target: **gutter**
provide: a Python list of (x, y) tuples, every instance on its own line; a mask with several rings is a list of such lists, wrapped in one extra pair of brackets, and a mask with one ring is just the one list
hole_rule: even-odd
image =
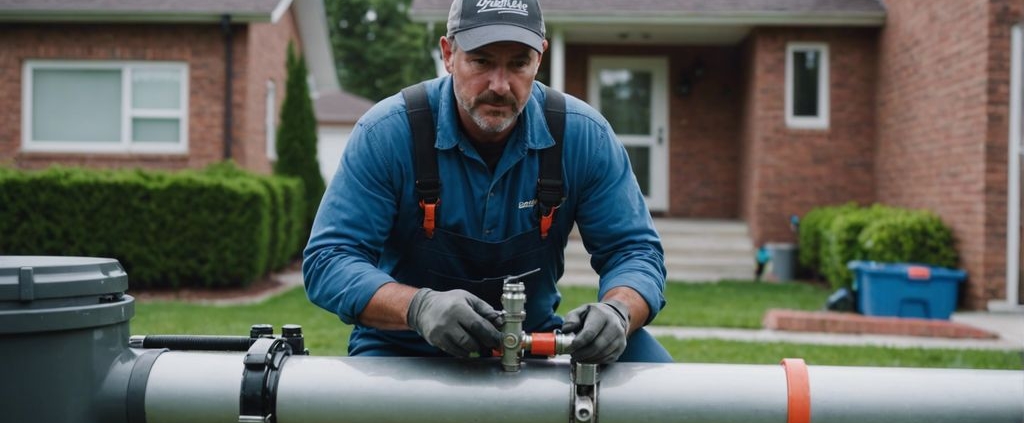
[[(50, 12), (28, 11), (2, 11), (0, 15), (0, 21), (7, 22), (34, 22), (57, 23), (77, 22), (82, 23), (217, 23), (221, 21), (223, 14), (211, 13), (139, 12), (126, 12), (122, 13), (106, 11), (99, 12), (91, 11), (70, 11)], [(231, 13), (232, 21), (240, 23), (262, 23), (274, 21), (274, 13), (249, 12)]]
[(232, 15), (225, 14), (221, 18), (221, 25), (224, 36), (225, 60), (225, 80), (224, 103), (224, 133), (223, 137), (224, 147), (224, 159), (227, 160), (232, 157), (232, 149), (233, 139), (232, 135), (233, 119), (233, 74), (232, 70), (233, 66), (233, 35), (231, 27)]
[(171, 2), (143, 4), (136, 2), (114, 2), (102, 0), (75, 0), (74, 4), (55, 7), (44, 2), (35, 5), (30, 1), (13, 1), (22, 4), (12, 5), (9, 0), (0, 2), (0, 22), (21, 22), (64, 23), (69, 22), (94, 23), (219, 23), (224, 15), (230, 15), (233, 23), (276, 23), (289, 8), (294, 0), (274, 0), (273, 9), (267, 1), (259, 3), (252, 0), (236, 1), (232, 4), (220, 5), (210, 5), (200, 0), (193, 0), (179, 3)]
[[(588, 24), (603, 25), (616, 24), (641, 26), (646, 25), (714, 25), (767, 26), (846, 26), (879, 27), (884, 26), (887, 15), (885, 11), (871, 12), (834, 12), (826, 13), (804, 12), (674, 12), (615, 14), (590, 14), (558, 10), (545, 10), (545, 20), (548, 25), (571, 24)], [(410, 15), (412, 20), (418, 22), (445, 22), (447, 18), (447, 11), (432, 11), (416, 11)]]

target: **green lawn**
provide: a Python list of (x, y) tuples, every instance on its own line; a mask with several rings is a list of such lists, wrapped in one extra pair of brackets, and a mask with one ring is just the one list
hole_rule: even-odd
[[(769, 308), (783, 308), (805, 310), (817, 310), (822, 309), (830, 292), (824, 288), (803, 283), (788, 283), (784, 284), (726, 281), (712, 284), (700, 283), (668, 283), (665, 293), (667, 304), (653, 323), (653, 325), (746, 328), (761, 328), (763, 315)], [(562, 311), (571, 310), (576, 305), (595, 300), (597, 293), (596, 288), (568, 287), (562, 289), (563, 295)]]
[(250, 325), (262, 323), (273, 324), (276, 333), (280, 333), (280, 327), (285, 324), (298, 324), (302, 326), (307, 347), (316, 355), (345, 355), (350, 327), (344, 324), (335, 316), (315, 306), (308, 301), (302, 288), (297, 287), (287, 292), (259, 304), (231, 306), (200, 305), (180, 302), (142, 302), (136, 304), (136, 316), (130, 321), (132, 335), (155, 334), (196, 334), (248, 336)]
[[(176, 302), (138, 302), (131, 324), (133, 334), (205, 334), (246, 336), (252, 323), (270, 323), (279, 331), (281, 325), (292, 323), (303, 325), (307, 346), (315, 356), (345, 356), (350, 329), (334, 316), (309, 303), (300, 287), (260, 304), (232, 306), (208, 306)], [(837, 365), (1022, 369), (1022, 354), (1012, 352), (824, 346), (781, 343), (762, 343), (712, 340), (684, 340), (661, 338), (662, 342), (678, 362), (699, 362), (773, 364), (786, 357), (799, 357), (814, 365)], [(819, 309), (828, 293), (824, 290), (801, 284), (781, 284), (720, 283), (716, 284), (670, 284), (667, 290), (668, 306), (654, 322), (660, 325), (717, 326), (758, 328), (765, 309), (776, 307), (807, 309)], [(565, 287), (562, 312), (592, 299), (596, 296), (595, 288)]]
[(950, 368), (1001, 369), (1021, 370), (1024, 366), (1024, 358), (1020, 352), (997, 351), (909, 348), (893, 348), (870, 346), (849, 346), (815, 345), (774, 342), (751, 342), (705, 339), (682, 340), (673, 338), (659, 338), (660, 342), (667, 348), (677, 362), (714, 363), (777, 364), (783, 358), (801, 358), (811, 365), (890, 367), (927, 367)]

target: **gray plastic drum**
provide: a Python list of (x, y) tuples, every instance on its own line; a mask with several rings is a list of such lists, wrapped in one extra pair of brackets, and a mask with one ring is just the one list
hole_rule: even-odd
[[(110, 404), (101, 397), (101, 386), (111, 382), (111, 369), (132, 358), (126, 344), (130, 334), (128, 324), (135, 311), (133, 298), (124, 294), (128, 287), (127, 276), (117, 260), (104, 258), (17, 256), (0, 256), (0, 362), (5, 363), (4, 383), (0, 383), (0, 404), (3, 408), (1, 422), (99, 422), (98, 418)], [(124, 406), (114, 404), (122, 411), (113, 413), (123, 415)]]

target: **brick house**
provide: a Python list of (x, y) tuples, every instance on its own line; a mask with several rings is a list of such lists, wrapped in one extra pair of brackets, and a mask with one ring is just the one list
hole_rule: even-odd
[[(795, 241), (787, 223), (790, 214), (802, 215), (813, 207), (852, 201), (931, 209), (953, 228), (962, 266), (970, 274), (962, 303), (973, 309), (1020, 309), (1020, 161), (1022, 20), (1024, 16), (1024, 0), (747, 0), (727, 1), (679, 0), (563, 0), (543, 2), (550, 46), (542, 66), (542, 81), (593, 104), (610, 120), (633, 158), (634, 168), (652, 211), (664, 217), (732, 219), (746, 222), (755, 243)], [(413, 19), (434, 25), (444, 25), (450, 0), (414, 0)]]
[[(0, 0), (0, 109), (0, 164), (30, 169), (57, 163), (98, 167), (195, 168), (230, 158), (246, 169), (269, 174), (275, 155), (274, 140), (285, 91), (287, 46), (291, 41), (304, 56), (309, 70), (312, 95), (333, 105), (356, 98), (339, 91), (322, 0), (120, 0), (38, 1)], [(320, 143), (328, 154), (340, 149), (344, 139), (328, 129)], [(331, 119), (330, 125), (346, 125)]]
[(341, 156), (347, 142), (349, 135), (360, 117), (374, 105), (373, 101), (342, 91), (335, 92), (317, 97), (314, 104), (316, 111), (318, 123), (318, 153), (321, 172), (325, 179), (329, 183), (339, 164)]

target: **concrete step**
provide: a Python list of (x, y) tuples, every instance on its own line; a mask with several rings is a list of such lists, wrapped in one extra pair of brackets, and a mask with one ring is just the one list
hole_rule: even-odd
[[(712, 283), (725, 280), (751, 280), (753, 277), (754, 269), (745, 270), (741, 269), (731, 269), (727, 271), (721, 271), (721, 269), (713, 271), (687, 270), (668, 272), (667, 281), (671, 283)], [(585, 272), (572, 272), (566, 271), (559, 283), (560, 285), (597, 287), (599, 278), (596, 273), (591, 271)]]
[[(656, 218), (654, 220), (655, 226), (660, 235), (664, 236), (669, 235), (696, 235), (701, 237), (712, 236), (719, 237), (736, 236), (742, 239), (749, 237), (749, 231), (746, 223), (740, 221), (705, 219), (678, 219)], [(574, 227), (569, 238), (579, 238), (578, 228)]]
[(748, 236), (748, 228), (745, 222), (729, 220), (703, 219), (679, 219), (657, 218), (654, 222), (659, 234), (665, 235), (670, 234), (726, 235), (731, 235)]
[[(669, 281), (710, 282), (727, 279), (752, 279), (756, 265), (754, 259), (756, 251), (749, 237), (746, 224), (742, 222), (721, 220), (655, 219), (655, 224), (662, 239)], [(589, 265), (590, 256), (586, 251), (578, 232), (574, 230), (566, 247), (565, 273), (560, 284), (596, 286), (598, 277)]]
[[(756, 266), (752, 255), (715, 255), (706, 253), (701, 255), (688, 255), (684, 256), (678, 255), (665, 255), (665, 265), (667, 269), (678, 268), (712, 268), (731, 267), (748, 268), (752, 269)], [(565, 266), (566, 271), (573, 270), (581, 270), (592, 271), (590, 264), (590, 255), (577, 255), (571, 256), (567, 254)]]

